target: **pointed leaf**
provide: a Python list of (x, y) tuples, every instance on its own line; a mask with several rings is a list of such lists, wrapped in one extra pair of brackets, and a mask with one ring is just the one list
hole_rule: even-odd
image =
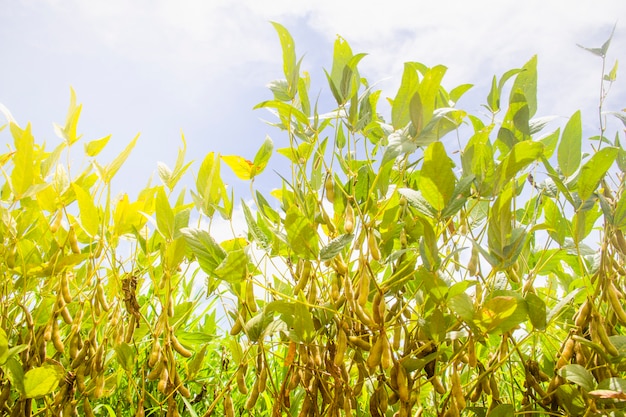
[(354, 235), (352, 234), (343, 234), (332, 240), (325, 246), (320, 250), (320, 259), (323, 261), (329, 260), (333, 258), (343, 250), (347, 246), (352, 242)]
[(253, 162), (254, 168), (253, 176), (260, 174), (265, 169), (270, 158), (272, 154), (273, 148), (273, 143), (269, 136), (267, 136), (263, 144), (256, 154)]
[(596, 189), (599, 183), (614, 162), (618, 153), (618, 149), (614, 147), (608, 147), (602, 149), (597, 152), (585, 163), (581, 169), (578, 180), (578, 195), (582, 201), (586, 201), (593, 193)]
[(113, 135), (109, 135), (102, 138), (90, 141), (84, 145), (86, 154), (91, 157), (95, 157), (99, 154), (109, 141)]
[(557, 156), (560, 170), (567, 177), (571, 176), (578, 168), (580, 164), (581, 158), (582, 130), (581, 112), (578, 111), (573, 114), (564, 128), (560, 144), (559, 144)]
[(271, 22), (278, 34), (282, 49), (283, 55), (283, 69), (286, 79), (290, 83), (297, 77), (296, 60), (295, 43), (291, 35), (287, 29), (279, 23)]
[(595, 380), (592, 374), (586, 369), (582, 366), (577, 364), (568, 364), (561, 368), (560, 368), (558, 372), (561, 377), (569, 381), (578, 385), (586, 391), (592, 391), (595, 387)]
[(424, 162), (420, 174), (418, 185), (423, 196), (434, 209), (438, 211), (442, 211), (450, 200), (454, 191), (456, 179), (453, 172), (452, 163), (445, 150), (444, 146), (441, 142), (437, 141), (429, 145), (424, 154)]
[(100, 223), (100, 217), (99, 212), (93, 201), (93, 196), (86, 191), (81, 187), (73, 182), (72, 186), (78, 202), (80, 213), (80, 223), (85, 230), (91, 237), (95, 236), (99, 233)]
[(140, 135), (138, 133), (126, 147), (110, 164), (105, 167), (104, 172), (104, 176), (103, 181), (108, 184), (113, 178), (119, 170), (128, 157), (135, 146), (138, 139)]

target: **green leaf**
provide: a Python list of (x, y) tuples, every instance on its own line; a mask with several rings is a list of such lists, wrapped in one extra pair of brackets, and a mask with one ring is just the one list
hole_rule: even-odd
[(570, 382), (574, 383), (582, 388), (586, 391), (592, 391), (595, 387), (595, 380), (591, 372), (586, 369), (582, 366), (577, 364), (568, 364), (558, 370), (559, 375)]
[[(427, 126), (433, 118), (434, 112), (439, 107), (437, 104), (440, 94), (441, 85), (441, 81), (447, 70), (446, 66), (438, 65), (436, 67), (430, 68), (424, 73), (423, 78), (417, 89), (420, 96), (422, 108), (422, 118), (423, 124)], [(444, 106), (448, 106), (447, 102)]]
[(94, 197), (81, 187), (73, 182), (72, 186), (78, 202), (80, 213), (80, 222), (85, 231), (92, 237), (93, 237), (99, 234), (100, 224), (100, 216), (99, 211), (95, 205), (93, 199)]
[(135, 364), (136, 356), (135, 350), (129, 344), (122, 342), (114, 347), (116, 354), (117, 361), (121, 365), (123, 369), (129, 372), (133, 370)]
[(500, 111), (500, 92), (498, 88), (496, 76), (494, 74), (492, 81), (492, 85), (487, 97), (487, 104), (490, 111), (494, 113)]
[(254, 166), (254, 171), (253, 176), (260, 175), (266, 167), (268, 162), (271, 157), (273, 149), (273, 143), (270, 137), (266, 135), (266, 139), (256, 154), (253, 162)]
[(444, 145), (441, 142), (437, 141), (429, 145), (424, 154), (424, 162), (420, 174), (418, 186), (423, 196), (434, 209), (438, 211), (442, 211), (450, 200), (454, 191), (456, 179), (453, 170), (453, 164), (446, 152)]
[(617, 157), (618, 149), (614, 147), (606, 147), (595, 153), (583, 166), (580, 172), (577, 185), (578, 187), (578, 195), (582, 201), (586, 201), (593, 193), (602, 179)]
[(354, 235), (352, 234), (343, 234), (332, 240), (325, 246), (320, 250), (320, 260), (324, 261), (329, 260), (333, 258), (338, 254), (347, 246), (353, 241)]
[(529, 318), (534, 328), (541, 331), (546, 329), (547, 321), (547, 315), (546, 304), (542, 298), (533, 293), (530, 292), (526, 294), (525, 298), (528, 308), (528, 312)]
[(219, 156), (211, 152), (206, 155), (200, 167), (196, 182), (196, 186), (201, 200), (197, 202), (206, 216), (211, 217), (220, 201), (223, 197), (222, 192), (224, 185), (220, 175), (220, 161)]
[(510, 404), (500, 404), (496, 406), (487, 414), (487, 417), (514, 417), (515, 413), (515, 408)]
[(103, 177), (103, 181), (108, 184), (113, 178), (119, 170), (128, 157), (135, 146), (138, 139), (140, 135), (138, 133), (120, 154), (108, 165), (104, 168)]
[(31, 132), (30, 122), (23, 131), (15, 124), (11, 122), (10, 129), (14, 139), (15, 149), (15, 153), (13, 157), (13, 169), (11, 173), (11, 182), (14, 194), (16, 199), (20, 199), (26, 192), (33, 183), (35, 177), (34, 166), (34, 138)]
[(200, 266), (204, 272), (210, 275), (214, 275), (214, 270), (223, 261), (226, 256), (226, 252), (220, 245), (216, 243), (212, 236), (205, 230), (188, 228), (181, 229), (181, 231), (191, 251), (195, 256)]
[(237, 283), (243, 280), (247, 275), (249, 258), (243, 248), (241, 249), (236, 249), (228, 251), (222, 262), (214, 269), (213, 273), (219, 278), (230, 283)]
[(242, 207), (248, 228), (248, 231), (255, 241), (263, 248), (267, 248), (270, 244), (270, 239), (263, 231), (258, 225), (253, 216), (251, 211), (243, 200), (241, 201)]
[(58, 386), (64, 374), (62, 368), (59, 366), (54, 366), (44, 365), (44, 366), (32, 368), (24, 374), (24, 396), (27, 398), (38, 398), (52, 393)]
[(579, 44), (577, 44), (577, 46), (590, 52), (595, 55), (603, 58), (605, 57), (609, 47), (616, 28), (616, 24), (615, 24), (611, 33), (609, 37), (603, 44), (600, 48), (593, 48), (585, 47)]
[(496, 177), (498, 181), (494, 187), (495, 190), (498, 190), (512, 179), (527, 166), (538, 159), (542, 154), (544, 145), (540, 142), (524, 141), (515, 144), (511, 150), (506, 156), (496, 169)]
[(581, 160), (582, 128), (581, 112), (578, 111), (573, 114), (564, 128), (557, 155), (559, 167), (562, 173), (567, 177), (571, 176), (579, 167)]
[(0, 365), (4, 365), (8, 359), (9, 357), (9, 352), (8, 341), (6, 333), (4, 330), (0, 328)]
[(618, 202), (617, 203), (613, 217), (614, 226), (620, 229), (626, 228), (626, 194), (622, 193)]
[(604, 75), (603, 79), (606, 81), (612, 82), (616, 80), (618, 67), (618, 61), (616, 60), (614, 64), (614, 65), (609, 73)]
[(159, 187), (156, 193), (155, 205), (156, 221), (158, 230), (165, 238), (169, 240), (173, 239), (176, 228), (175, 227), (175, 216), (163, 187)]
[(296, 205), (291, 205), (287, 211), (286, 216), (284, 221), (287, 234), (288, 242), (295, 255), (302, 257), (304, 259), (313, 259), (317, 258), (319, 250), (319, 242), (315, 226), (311, 219), (304, 215)]
[(112, 136), (113, 135), (109, 135), (102, 138), (93, 140), (89, 142), (84, 145), (85, 151), (86, 154), (91, 157), (94, 157), (98, 155), (108, 143)]
[[(391, 118), (394, 129), (400, 129), (405, 127), (411, 119), (411, 112), (410, 110), (412, 99), (417, 91), (419, 83), (419, 79), (417, 71), (413, 63), (408, 62), (404, 64), (404, 71), (399, 89), (393, 101), (391, 113)], [(414, 103), (415, 116), (417, 116), (417, 103)], [(421, 121), (420, 127), (424, 121), (423, 117), (420, 117)], [(421, 110), (421, 104), (420, 107), (420, 114)]]
[(506, 332), (512, 329), (519, 324), (526, 320), (527, 316), (527, 309), (525, 303), (514, 296), (506, 296), (496, 296), (486, 301), (478, 312), (478, 317), (477, 324), (487, 332), (491, 332), (495, 330)]
[(419, 92), (415, 92), (410, 101), (409, 106), (410, 119), (415, 131), (416, 136), (420, 134), (423, 128), (424, 122), (423, 106), (421, 101)]
[(290, 85), (295, 81), (297, 81), (298, 73), (296, 62), (295, 42), (287, 29), (279, 23), (271, 22), (278, 34), (282, 49), (283, 55), (283, 70), (287, 80)]
[(528, 107), (528, 118), (532, 118), (536, 112), (537, 108), (537, 56), (535, 55), (522, 67), (521, 72), (518, 73), (511, 90), (511, 99), (518, 89), (522, 91), (526, 99)]

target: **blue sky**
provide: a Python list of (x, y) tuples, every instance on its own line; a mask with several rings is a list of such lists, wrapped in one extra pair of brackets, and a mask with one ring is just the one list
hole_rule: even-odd
[[(64, 121), (72, 85), (83, 108), (79, 130), (87, 141), (110, 134), (114, 135), (103, 156), (105, 162), (119, 152), (140, 131), (142, 136), (116, 183), (116, 192), (136, 193), (156, 171), (159, 160), (173, 167), (182, 129), (187, 139), (188, 157), (199, 162), (208, 151), (252, 157), (268, 133), (280, 148), (281, 134), (260, 121), (272, 117), (262, 110), (252, 111), (254, 104), (271, 97), (265, 85), (283, 74), (279, 41), (269, 21), (279, 21), (292, 32), (299, 57), (305, 55), (303, 66), (317, 81), (318, 90), (324, 79), (322, 69), (331, 67), (332, 45), (338, 33), (348, 40), (354, 52), (368, 52), (360, 67), (370, 82), (379, 81), (385, 97), (393, 97), (400, 80), (403, 61), (418, 61), (430, 66), (443, 63), (450, 69), (443, 82), (448, 88), (463, 83), (476, 84), (458, 106), (474, 113), (480, 112), (492, 76), (522, 65), (536, 53), (539, 61), (539, 116), (555, 115), (565, 117), (582, 108), (585, 129), (595, 135), (601, 60), (577, 47), (576, 43), (599, 48), (617, 21), (617, 27), (608, 57), (609, 69), (617, 59), (626, 65), (626, 24), (618, 20), (626, 15), (626, 3), (622, 0), (600, 0), (596, 2), (549, 1), (501, 2), (493, 1), (401, 2), (359, 1), (171, 0), (131, 1), (117, 0), (5, 0), (0, 15), (0, 52), (4, 58), (0, 71), (0, 102), (8, 108), (21, 126), (31, 121), (37, 139), (52, 145), (58, 142), (51, 124)], [(626, 107), (626, 78), (620, 70), (605, 107), (610, 111)], [(259, 181), (269, 187), (278, 185), (278, 177), (267, 171)], [(245, 198), (246, 184), (235, 184)], [(10, 136), (3, 132), (1, 141), (8, 141)]]

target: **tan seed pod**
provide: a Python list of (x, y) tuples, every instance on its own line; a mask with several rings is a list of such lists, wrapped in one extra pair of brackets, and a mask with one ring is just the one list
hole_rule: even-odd
[(246, 282), (246, 303), (249, 309), (252, 313), (258, 312), (258, 308), (256, 302), (256, 298), (254, 292), (254, 287), (253, 280), (249, 278)]
[(602, 318), (599, 313), (593, 311), (592, 315), (592, 319), (590, 325), (590, 331), (592, 339), (595, 343), (600, 343), (611, 356), (618, 356), (619, 352), (615, 346), (610, 340), (608, 335)]
[(392, 357), (391, 347), (387, 336), (385, 332), (381, 331), (380, 337), (382, 346), (381, 361), (381, 365), (383, 369), (388, 369), (391, 367), (393, 358)]
[(62, 215), (63, 213), (61, 209), (58, 209), (55, 213), (54, 218), (53, 218), (51, 223), (50, 224), (50, 230), (53, 234), (57, 232), (61, 225), (63, 216)]
[(93, 394), (94, 398), (98, 399), (101, 398), (104, 394), (105, 382), (105, 378), (104, 373), (100, 372), (102, 373), (97, 374), (95, 378), (95, 386)]
[(369, 253), (372, 259), (379, 261), (381, 258), (381, 254), (376, 237), (373, 230), (370, 229), (368, 233), (368, 245)]
[(84, 397), (83, 402), (83, 408), (84, 416), (89, 417), (95, 417), (92, 407), (88, 398), (89, 397)]
[(398, 396), (402, 402), (408, 402), (410, 398), (410, 395), (408, 387), (408, 375), (403, 365), (398, 363), (396, 377), (396, 382), (398, 389)]
[(470, 402), (478, 402), (482, 394), (482, 384), (478, 382), (474, 388), (471, 393), (469, 398)]
[(61, 275), (60, 280), (60, 288), (62, 297), (65, 303), (68, 304), (72, 302), (73, 300), (70, 292), (69, 281), (66, 273), (65, 273)]
[(366, 340), (360, 337), (351, 335), (352, 336), (348, 336), (348, 340), (351, 344), (360, 349), (366, 351), (370, 351), (372, 347), (370, 343)]
[(177, 390), (182, 396), (186, 398), (190, 398), (191, 394), (188, 388), (184, 385), (182, 380), (181, 380), (180, 376), (176, 370), (175, 369), (173, 373), (174, 375), (174, 386), (175, 384)]
[(370, 277), (369, 272), (365, 266), (359, 269), (359, 276), (358, 289), (357, 287), (358, 293), (358, 297), (357, 301), (360, 306), (365, 306), (368, 300), (370, 291)]
[(445, 388), (442, 384), (437, 375), (434, 375), (430, 380), (431, 383), (436, 392), (441, 395), (445, 394), (447, 392)]
[(368, 356), (367, 363), (369, 370), (373, 371), (381, 362), (383, 351), (383, 337), (378, 337), (373, 344)]
[(60, 314), (66, 324), (70, 325), (73, 323), (73, 319), (70, 314), (68, 309), (67, 306), (63, 306), (59, 311)]
[(56, 319), (53, 319), (52, 330), (52, 341), (54, 346), (57, 351), (57, 352), (62, 353), (64, 352), (64, 344), (61, 338), (60, 332), (57, 321)]
[(563, 347), (560, 355), (555, 366), (556, 369), (559, 369), (566, 365), (570, 363), (574, 352), (575, 342), (573, 338), (569, 338)]
[(457, 405), (459, 410), (463, 410), (466, 406), (466, 402), (461, 385), (460, 377), (457, 370), (454, 368), (451, 378), (452, 383), (451, 390), (452, 394)]
[(236, 374), (236, 380), (238, 389), (240, 393), (244, 395), (248, 394), (248, 389), (245, 382), (245, 378), (246, 370), (247, 366), (243, 365), (237, 369)]
[(148, 357), (148, 365), (150, 368), (154, 368), (154, 367), (161, 357), (161, 346), (158, 340), (154, 340), (153, 343), (151, 351)]
[(324, 185), (325, 191), (325, 195), (328, 202), (332, 204), (335, 200), (335, 196), (334, 183), (331, 172), (330, 174), (329, 172), (326, 177)]
[[(181, 344), (180, 343), (174, 333), (170, 333), (170, 339), (171, 345), (174, 349), (177, 352), (182, 356), (188, 358), (192, 356), (192, 352), (187, 349)], [(172, 329), (169, 330), (172, 331)]]
[(162, 369), (159, 377), (159, 381), (157, 385), (157, 390), (163, 394), (167, 394), (167, 389), (169, 381), (169, 374), (166, 366), (165, 368), (165, 365)]
[(621, 324), (626, 324), (626, 312), (624, 309), (620, 300), (620, 294), (623, 298), (623, 296), (615, 286), (612, 281), (608, 281), (606, 291), (609, 302), (612, 307), (615, 314), (617, 318)]
[(339, 366), (343, 363), (347, 347), (347, 336), (343, 328), (339, 327), (337, 331), (335, 356), (334, 356), (333, 360), (336, 365)]
[(133, 338), (136, 326), (136, 319), (134, 315), (130, 315), (129, 322), (126, 328), (126, 333), (125, 331), (124, 339), (126, 343), (131, 343), (133, 340)]
[(254, 384), (245, 403), (244, 408), (247, 410), (253, 409), (258, 399), (259, 394), (259, 390), (258, 379), (257, 380)]
[(588, 297), (581, 306), (576, 314), (575, 319), (575, 325), (580, 329), (586, 327), (589, 322), (591, 316), (592, 306), (593, 306), (591, 301)]
[(155, 363), (155, 365), (152, 369), (147, 375), (147, 379), (152, 381), (156, 380), (160, 377), (162, 372), (165, 367), (165, 362), (163, 357), (161, 356), (159, 360)]
[(350, 234), (354, 231), (354, 225), (355, 221), (354, 210), (349, 200), (346, 205), (346, 206), (344, 214), (344, 227), (345, 233)]
[(382, 291), (378, 290), (379, 291), (375, 291), (374, 297), (372, 303), (372, 313), (373, 321), (379, 326), (384, 326), (385, 312), (386, 307), (385, 306), (384, 298), (382, 294)]
[(495, 377), (493, 373), (490, 376), (489, 381), (489, 385), (491, 392), (492, 399), (495, 401), (499, 401), (500, 399), (499, 391), (499, 387)]
[(234, 417), (235, 415), (235, 411), (232, 399), (229, 391), (227, 391), (224, 395), (224, 407), (225, 417)]
[(266, 388), (267, 378), (267, 367), (263, 366), (260, 371), (258, 377), (258, 390), (260, 393), (264, 392)]
[(77, 388), (80, 393), (84, 393), (86, 391), (85, 376), (86, 366), (84, 363), (80, 364), (76, 370), (76, 384)]
[(72, 253), (76, 254), (80, 254), (80, 249), (78, 243), (76, 232), (73, 226), (70, 226), (68, 233), (68, 237), (67, 237)]
[(96, 295), (97, 301), (99, 305), (104, 311), (108, 312), (111, 308), (109, 303), (107, 301), (104, 292), (104, 290), (103, 285), (99, 280), (96, 286)]

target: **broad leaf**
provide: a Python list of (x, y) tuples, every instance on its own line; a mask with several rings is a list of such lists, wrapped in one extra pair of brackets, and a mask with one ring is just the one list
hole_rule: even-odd
[(578, 195), (582, 201), (586, 201), (593, 193), (602, 179), (617, 157), (618, 149), (614, 147), (608, 147), (600, 150), (593, 155), (582, 167), (578, 178)]
[(559, 144), (557, 156), (560, 170), (567, 177), (571, 176), (579, 167), (581, 160), (582, 128), (581, 113), (578, 111), (573, 114), (564, 128), (561, 140)]

